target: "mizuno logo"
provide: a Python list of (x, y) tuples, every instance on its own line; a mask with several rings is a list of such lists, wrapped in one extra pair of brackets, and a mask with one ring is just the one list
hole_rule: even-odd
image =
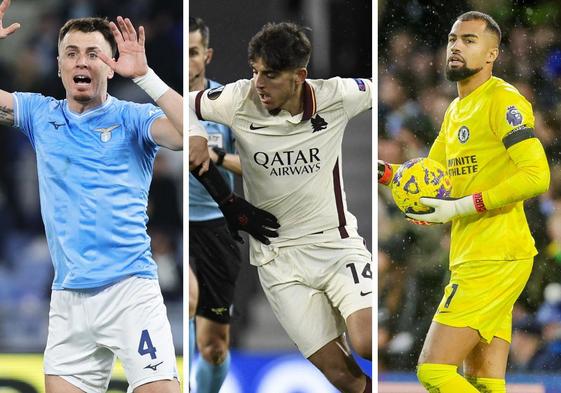
[(256, 130), (268, 127), (269, 126), (254, 126), (253, 123), (252, 123), (249, 128), (251, 129), (249, 130)]
[(163, 361), (154, 365), (150, 365), (150, 364), (143, 368), (146, 369), (150, 369), (154, 371), (156, 371), (158, 366), (162, 364), (163, 362)]
[(361, 291), (360, 294), (362, 296), (367, 296), (367, 295), (372, 293), (372, 291), (365, 292)]
[(67, 125), (64, 123), (59, 123), (61, 124), (54, 122), (56, 121), (50, 121), (49, 124), (50, 124), (56, 129), (54, 130), (58, 130), (58, 128)]

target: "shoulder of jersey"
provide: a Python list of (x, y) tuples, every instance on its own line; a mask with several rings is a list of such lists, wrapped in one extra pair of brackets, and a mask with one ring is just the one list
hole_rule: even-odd
[(216, 84), (211, 84), (210, 88), (205, 90), (204, 94), (211, 100), (217, 100), (221, 96), (226, 88), (230, 97), (235, 97), (246, 98), (250, 93), (252, 89), (252, 81), (245, 79), (240, 79), (240, 80), (223, 85), (219, 84), (215, 82)]
[(340, 82), (341, 78), (337, 77), (334, 77), (329, 79), (307, 79), (306, 81), (312, 88), (317, 101), (317, 105), (321, 106), (327, 102), (338, 101), (342, 95)]
[(516, 87), (500, 78), (495, 78), (495, 83), (493, 87), (493, 95), (501, 97), (512, 97), (514, 96), (523, 97), (523, 96)]
[(228, 85), (232, 86), (232, 88), (237, 90), (242, 94), (246, 93), (252, 89), (252, 80), (246, 79), (241, 79), (237, 81), (229, 84)]
[(312, 86), (317, 94), (330, 94), (334, 91), (338, 89), (340, 77), (334, 77), (329, 79), (307, 79), (306, 82)]

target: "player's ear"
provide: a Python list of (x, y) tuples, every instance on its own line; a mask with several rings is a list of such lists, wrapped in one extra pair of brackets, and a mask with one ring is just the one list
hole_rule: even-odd
[(214, 50), (213, 52), (213, 48), (207, 48), (206, 51), (205, 61), (205, 65), (207, 65), (212, 61)]
[[(114, 71), (111, 67), (107, 66), (109, 69), (107, 76), (107, 79), (112, 79), (114, 76)], [(113, 60), (115, 61), (114, 57)]]
[(60, 79), (61, 76), (60, 63), (60, 59), (57, 55), (57, 74)]
[(303, 84), (305, 80), (307, 77), (307, 69), (303, 67), (298, 69), (297, 68), (295, 75), (296, 73), (296, 82), (299, 84)]
[(499, 49), (496, 47), (491, 49), (490, 49), (487, 55), (487, 63), (494, 63), (497, 58), (499, 53)]

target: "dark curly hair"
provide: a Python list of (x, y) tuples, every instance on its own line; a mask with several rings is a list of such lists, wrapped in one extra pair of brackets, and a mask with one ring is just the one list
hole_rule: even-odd
[(311, 44), (305, 33), (307, 29), (293, 23), (285, 22), (280, 23), (268, 23), (251, 39), (248, 49), (248, 58), (250, 63), (256, 62), (260, 58), (267, 66), (276, 71), (291, 70), (307, 66), (311, 53)]

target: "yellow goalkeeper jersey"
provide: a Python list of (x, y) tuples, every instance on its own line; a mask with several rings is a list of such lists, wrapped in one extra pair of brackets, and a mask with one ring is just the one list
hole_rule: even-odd
[(542, 145), (533, 133), (534, 119), (531, 104), (511, 85), (499, 78), (493, 77), (462, 99), (456, 98), (447, 109), (440, 132), (428, 156), (444, 164), (452, 180), (452, 197), (460, 197), (481, 192), (487, 212), (452, 220), (450, 267), (468, 261), (494, 260), (503, 261), (530, 258), (537, 254), (524, 212), (522, 201), (544, 192), (549, 184), (549, 168)]

